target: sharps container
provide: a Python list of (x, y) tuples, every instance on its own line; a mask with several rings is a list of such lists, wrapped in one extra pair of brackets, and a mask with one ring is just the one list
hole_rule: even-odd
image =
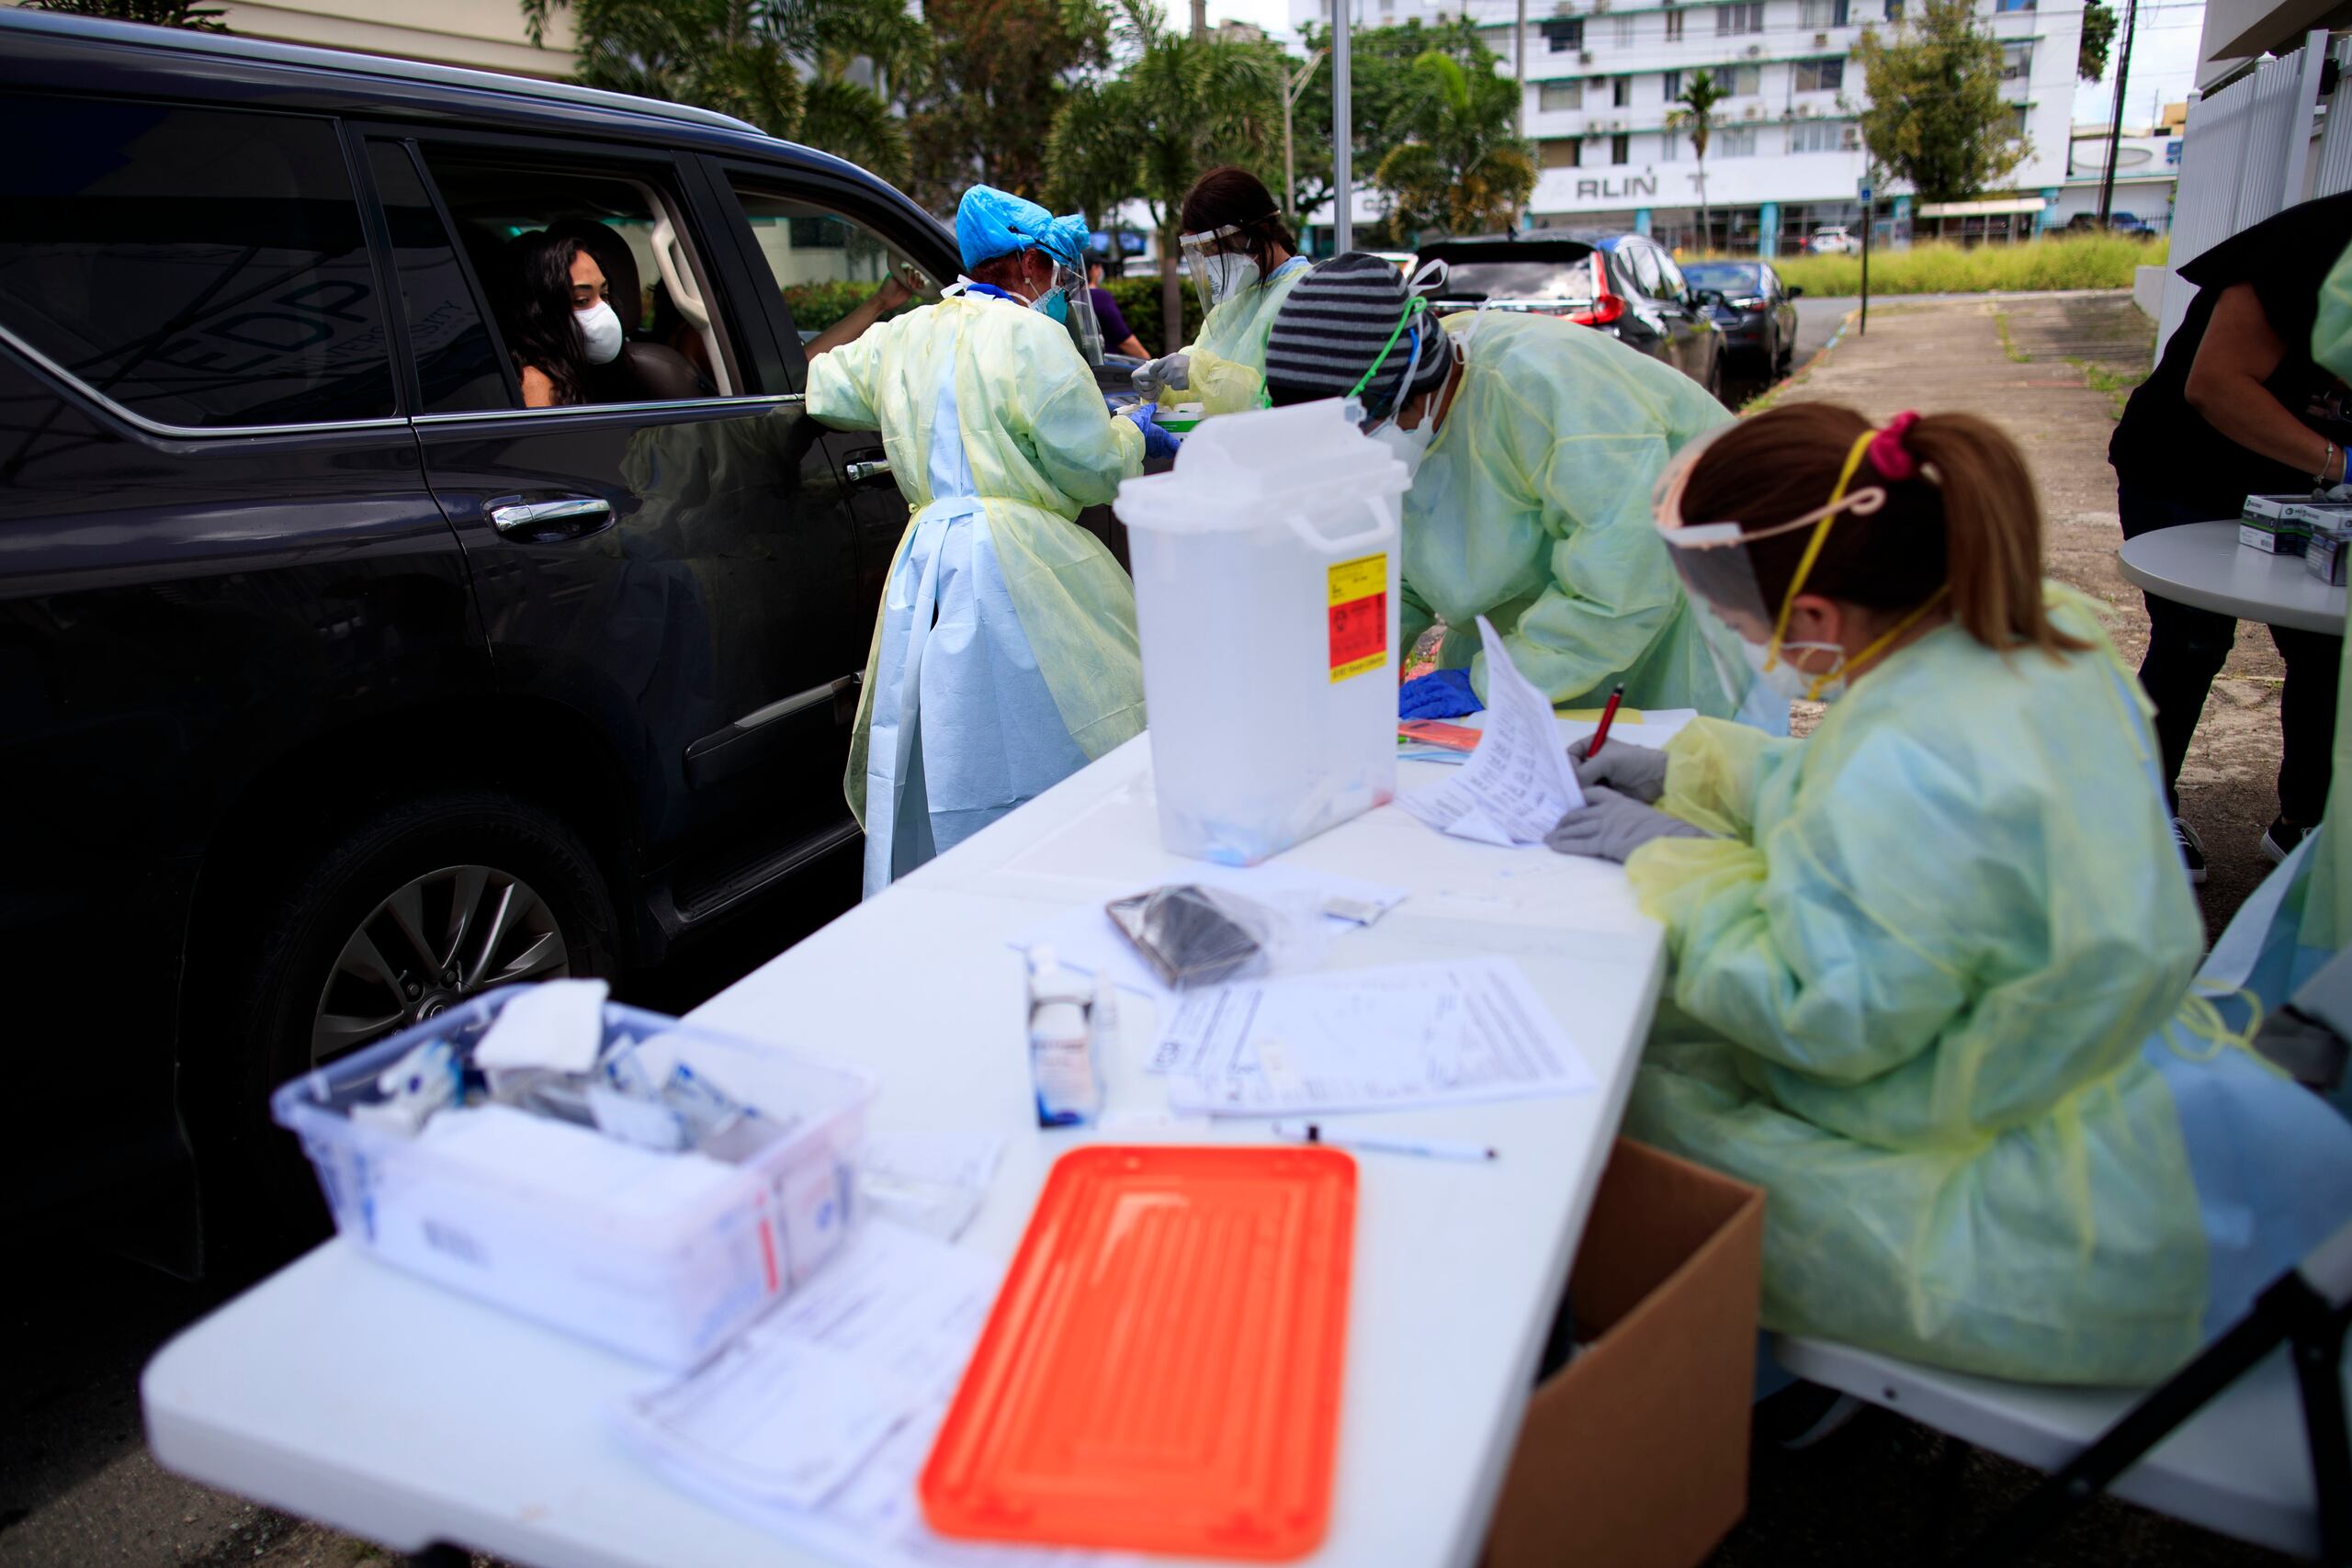
[(1207, 419), (1186, 439), (1170, 472), (1125, 481), (1114, 505), (1129, 534), (1161, 840), (1170, 851), (1227, 864), (1251, 864), (1390, 799), (1395, 795), (1400, 514), (1409, 474), (1404, 464), (1358, 430), (1356, 404), (1332, 400)]

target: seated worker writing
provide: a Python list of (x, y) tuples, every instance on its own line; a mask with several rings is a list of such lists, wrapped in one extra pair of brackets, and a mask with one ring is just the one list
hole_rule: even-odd
[(1122, 479), (1140, 475), (1146, 456), (1173, 455), (1175, 439), (1153, 423), (1148, 404), (1114, 418), (1064, 323), (1088, 232), (1083, 220), (986, 186), (971, 187), (960, 201), (956, 231), (967, 273), (938, 302), (879, 323), (809, 359), (807, 409), (816, 420), (841, 429), (878, 430), (912, 513), (889, 573), (864, 681), (844, 790), (865, 831), (865, 891), (869, 896), (1142, 730), (1145, 712), (1132, 581), (1105, 547), (1074, 522), (1082, 508), (1112, 501)]
[(1659, 753), (1616, 746), (1577, 764), (1589, 801), (1554, 829), (1555, 849), (1623, 861), (1644, 911), (1665, 924), (1672, 975), (1634, 1091), (1625, 1132), (1766, 1189), (1763, 1324), (1972, 1372), (2031, 1381), (2139, 1384), (2165, 1374), (2248, 1305), (2252, 1293), (2352, 1213), (2352, 1129), (2230, 1036), (2193, 985), (2202, 927), (2174, 851), (2146, 701), (2083, 597), (2041, 581), (2041, 518), (2023, 457), (1991, 424), (1965, 416), (1900, 416), (1882, 431), (1840, 406), (1798, 403), (1740, 421), (1686, 463), (1660, 502), (1658, 525), (1692, 597), (1744, 640), (1766, 682), (1834, 705), (1811, 737), (1793, 740), (1701, 718)]

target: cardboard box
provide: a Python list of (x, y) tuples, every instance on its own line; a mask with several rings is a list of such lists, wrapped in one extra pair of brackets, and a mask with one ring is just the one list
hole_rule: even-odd
[(1643, 1145), (1620, 1139), (1604, 1175), (1570, 1280), (1580, 1348), (1568, 1364), (1534, 1390), (1499, 1497), (1487, 1546), (1486, 1568), (1552, 1568), (1573, 1562), (1624, 1568), (1690, 1568), (1704, 1560), (1744, 1512), (1755, 1370), (1764, 1196), (1760, 1190)]
[(2306, 543), (2305, 566), (2310, 575), (2331, 585), (2341, 586), (2346, 584), (2347, 545), (2352, 545), (2352, 531), (2336, 528), (2313, 529)]

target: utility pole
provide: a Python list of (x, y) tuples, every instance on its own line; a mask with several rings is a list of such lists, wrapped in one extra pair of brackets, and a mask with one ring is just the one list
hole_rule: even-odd
[(1518, 140), (1526, 141), (1524, 96), (1527, 39), (1526, 0), (1517, 0), (1514, 57), (1515, 66), (1515, 81), (1518, 91), (1516, 130)]
[(2135, 26), (2137, 0), (2128, 0), (2121, 45), (2116, 60), (2116, 85), (2105, 171), (2102, 177), (2098, 211), (2099, 230), (2105, 231), (2109, 220), (2114, 183), (2120, 153), (2120, 141)]
[(1204, 39), (1207, 37), (1206, 0), (1192, 0), (1192, 21), (1191, 35), (1195, 40)]
[(1351, 35), (1351, 0), (1335, 0), (1333, 36), (1333, 152), (1335, 184), (1335, 254), (1352, 251), (1352, 151)]
[(1295, 185), (1293, 126), (1293, 112), (1295, 105), (1328, 51), (1318, 49), (1286, 84), (1283, 108), (1284, 183), (1282, 199), (1283, 211), (1286, 220), (1295, 225)]

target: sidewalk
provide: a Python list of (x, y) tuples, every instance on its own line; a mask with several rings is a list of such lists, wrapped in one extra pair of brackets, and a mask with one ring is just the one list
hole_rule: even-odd
[[(1872, 305), (1867, 334), (1853, 327), (1777, 395), (1774, 400), (1823, 400), (1849, 403), (1880, 421), (1904, 409), (1976, 413), (2000, 425), (2019, 444), (2035, 473), (2047, 515), (2049, 573), (2111, 606), (2109, 633), (2135, 669), (2148, 636), (2142, 595), (2122, 579), (2114, 558), (2120, 536), (2106, 448), (2125, 393), (2147, 369), (2154, 327), (2122, 293), (1892, 299)], [(2256, 842), (2278, 809), (2273, 784), (2279, 757), (2278, 707), (2283, 667), (2264, 629), (2242, 625), (2237, 647), (2208, 702), (2180, 784), (2184, 813), (2204, 838), (2211, 869), (2201, 897), (2210, 933), (2214, 935), (2271, 866)]]

